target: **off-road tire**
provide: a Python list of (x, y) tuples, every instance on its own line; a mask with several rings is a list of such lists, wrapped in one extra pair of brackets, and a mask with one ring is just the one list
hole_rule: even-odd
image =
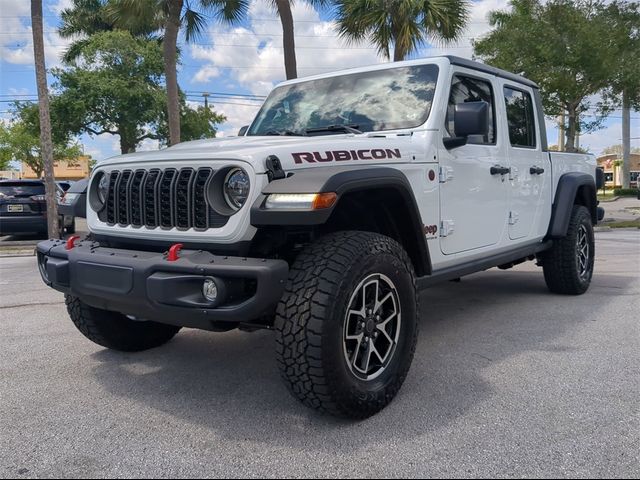
[(121, 313), (104, 310), (92, 307), (83, 302), (79, 298), (66, 294), (65, 299), (68, 312), (77, 329), (88, 339), (99, 345), (110, 349), (127, 352), (135, 352), (147, 350), (163, 345), (172, 339), (179, 332), (180, 327), (149, 321), (133, 321)]
[[(389, 237), (369, 232), (345, 231), (327, 235), (305, 248), (292, 265), (284, 294), (277, 307), (275, 323), (278, 365), (284, 380), (293, 396), (308, 406), (333, 415), (358, 419), (366, 418), (378, 412), (391, 402), (401, 387), (409, 370), (415, 350), (418, 333), (418, 299), (413, 265), (401, 245)], [(363, 380), (356, 377), (345, 357), (344, 342), (345, 317), (355, 290), (367, 276), (382, 274), (393, 282), (401, 310), (401, 322), (396, 346), (387, 366), (375, 380)]]
[[(591, 216), (586, 207), (579, 205), (574, 205), (571, 215), (566, 237), (554, 240), (553, 247), (542, 255), (542, 262), (545, 281), (549, 290), (554, 293), (572, 295), (577, 295), (585, 293), (589, 287), (593, 274), (595, 251), (594, 233)], [(587, 237), (589, 255), (586, 272), (582, 276), (578, 253), (579, 247), (579, 238), (581, 230)]]

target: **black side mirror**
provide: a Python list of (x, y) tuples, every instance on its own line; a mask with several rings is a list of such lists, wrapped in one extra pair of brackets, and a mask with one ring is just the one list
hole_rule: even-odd
[(246, 133), (249, 127), (249, 125), (244, 125), (246, 126), (241, 127), (238, 132), (238, 136), (245, 136)]
[(450, 149), (462, 146), (467, 143), (467, 138), (472, 135), (487, 135), (489, 128), (489, 104), (484, 101), (479, 101), (475, 102), (468, 102), (455, 105), (454, 115), (455, 137), (444, 139), (445, 148)]

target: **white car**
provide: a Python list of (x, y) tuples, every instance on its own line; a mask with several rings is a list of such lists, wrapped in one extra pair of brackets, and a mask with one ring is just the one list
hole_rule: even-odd
[(274, 329), (278, 364), (291, 393), (312, 408), (352, 418), (365, 418), (384, 408), (396, 395), (408, 373), (417, 342), (419, 289), (496, 266), (506, 268), (528, 260), (537, 260), (552, 293), (584, 294), (592, 278), (595, 252), (593, 226), (603, 215), (596, 201), (596, 161), (592, 155), (549, 152), (538, 86), (525, 78), (475, 62), (454, 57), (437, 57), (355, 69), (285, 82), (274, 88), (244, 136), (188, 142), (157, 152), (132, 153), (101, 162), (92, 175), (87, 194), (88, 239), (40, 243), (38, 260), (44, 282), (65, 293), (70, 317), (82, 333), (96, 343), (116, 350), (141, 351), (168, 342), (182, 326), (213, 331)]

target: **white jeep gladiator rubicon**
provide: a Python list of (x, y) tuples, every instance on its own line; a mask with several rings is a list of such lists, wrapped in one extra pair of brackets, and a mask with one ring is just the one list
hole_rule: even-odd
[(430, 285), (494, 267), (506, 268), (528, 260), (537, 260), (553, 293), (580, 295), (589, 288), (594, 266), (594, 226), (604, 213), (596, 201), (596, 161), (591, 155), (548, 152), (539, 88), (526, 78), (457, 57), (437, 57), (336, 72), (282, 83), (274, 89), (243, 136), (183, 143), (161, 151), (127, 154), (100, 163), (93, 173), (87, 192), (88, 238), (45, 241), (38, 245), (38, 261), (43, 281), (65, 294), (69, 315), (80, 331), (96, 344), (121, 351), (140, 351), (163, 345), (184, 326), (212, 331), (271, 329), (275, 330), (277, 362), (290, 392), (308, 406), (337, 415), (363, 419), (383, 409), (397, 394), (409, 370), (418, 337), (418, 291)]

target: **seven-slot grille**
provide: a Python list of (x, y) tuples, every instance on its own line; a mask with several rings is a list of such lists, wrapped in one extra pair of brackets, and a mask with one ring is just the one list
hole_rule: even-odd
[(197, 169), (189, 168), (176, 169), (172, 168), (143, 170), (114, 170), (109, 173), (109, 189), (105, 208), (99, 214), (100, 220), (109, 224), (130, 225), (137, 227), (162, 228), (196, 229), (219, 228), (227, 223), (228, 217), (219, 214), (209, 206), (206, 200), (206, 188), (209, 180), (215, 172), (210, 167)]

